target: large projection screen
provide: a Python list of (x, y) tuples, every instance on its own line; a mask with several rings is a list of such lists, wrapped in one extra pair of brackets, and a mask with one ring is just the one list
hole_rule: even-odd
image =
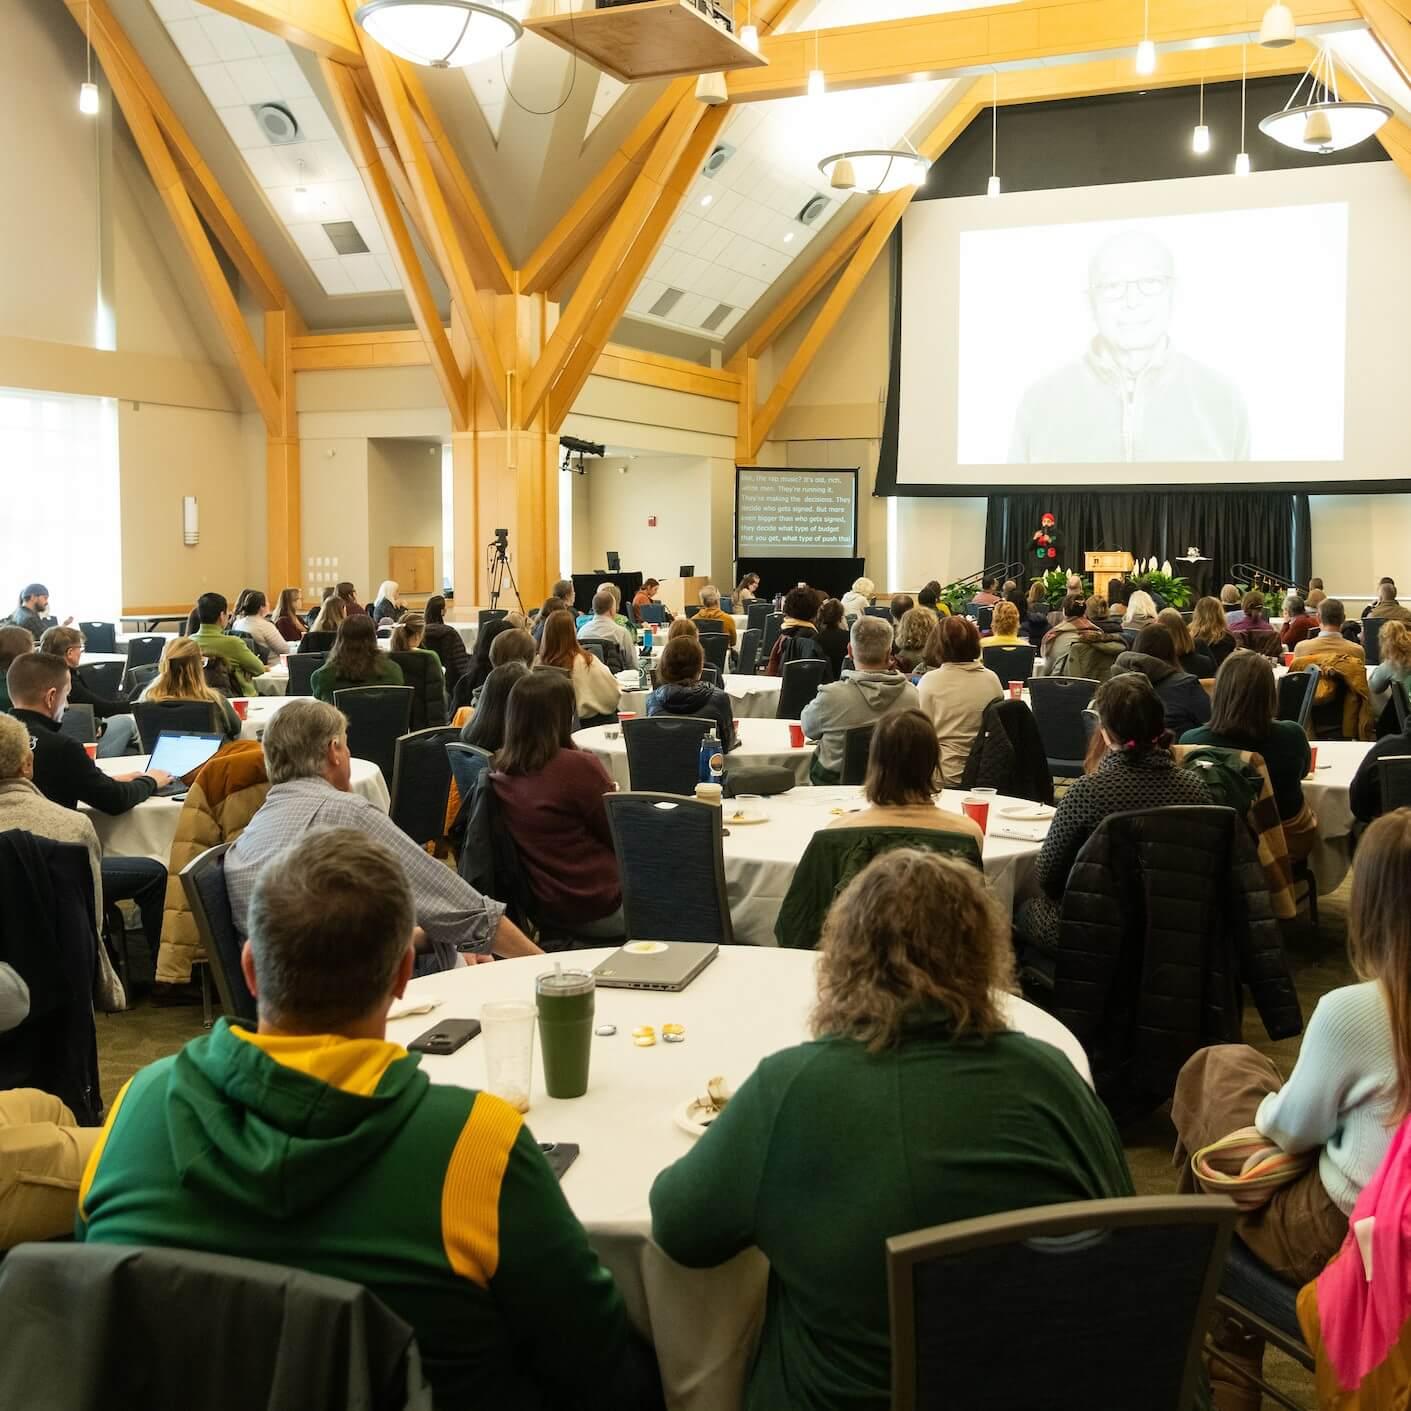
[(1411, 398), (1411, 365), (1404, 334), (1411, 308), (1411, 187), (1385, 162), (1357, 166), (1195, 179), (918, 203), (904, 219), (897, 489), (963, 494), (1027, 487), (1230, 487), (1403, 479), (1411, 472), (1411, 420), (1399, 412)]

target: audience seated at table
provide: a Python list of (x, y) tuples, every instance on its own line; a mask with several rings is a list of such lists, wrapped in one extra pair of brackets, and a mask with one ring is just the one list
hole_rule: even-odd
[(714, 721), (717, 736), (727, 752), (738, 744), (730, 696), (722, 689), (702, 680), (704, 656), (699, 640), (679, 638), (668, 643), (660, 658), (658, 669), (658, 684), (647, 697), (646, 714), (650, 717), (664, 714), (708, 718)]
[(613, 673), (603, 661), (579, 645), (571, 615), (560, 612), (550, 616), (542, 638), (538, 662), (538, 668), (562, 671), (569, 679), (574, 693), (578, 720), (617, 714), (622, 690)]
[(347, 617), (339, 627), (335, 643), (326, 660), (310, 677), (312, 697), (331, 704), (336, 691), (372, 686), (401, 686), (406, 683), (402, 669), (378, 646), (375, 625), (366, 613)]
[(1122, 631), (1129, 644), (1134, 643), (1137, 636), (1143, 629), (1156, 621), (1157, 607), (1150, 593), (1143, 589), (1133, 589), (1129, 595), (1123, 617)]
[(929, 669), (920, 681), (917, 704), (931, 721), (939, 742), (941, 777), (946, 787), (958, 787), (987, 705), (1003, 697), (1003, 687), (994, 672), (985, 667), (981, 658), (981, 641), (976, 625), (967, 618), (951, 617), (936, 625), (927, 644), (926, 663)]
[(1217, 668), (1216, 663), (1208, 648), (1195, 640), (1190, 627), (1179, 610), (1172, 608), (1165, 608), (1158, 613), (1157, 623), (1171, 635), (1180, 668), (1200, 680), (1214, 679)]
[(1264, 594), (1256, 589), (1243, 596), (1240, 617), (1226, 619), (1237, 646), (1261, 652), (1272, 657), (1282, 656), (1279, 634), (1268, 617)]
[(1066, 657), (1077, 634), (1098, 632), (1099, 628), (1087, 618), (1085, 597), (1075, 592), (1065, 597), (1059, 616), (1059, 622), (1047, 631), (1041, 643), (1040, 654), (1047, 663), (1048, 675), (1066, 674)]
[(1003, 599), (993, 607), (990, 630), (983, 634), (983, 645), (988, 646), (1020, 645), (1027, 643), (1027, 638), (1021, 638), (1019, 634), (1020, 620), (1020, 611), (1012, 602)]
[(826, 656), (817, 640), (816, 620), (820, 604), (817, 594), (805, 585), (793, 588), (785, 596), (783, 606), (784, 618), (765, 665), (759, 674), (779, 676), (785, 663), (790, 661), (817, 658), (826, 660)]
[(1307, 857), (1317, 839), (1317, 822), (1303, 795), (1302, 782), (1309, 772), (1311, 758), (1308, 737), (1297, 722), (1277, 719), (1277, 695), (1273, 665), (1267, 657), (1239, 651), (1226, 660), (1216, 677), (1209, 724), (1187, 730), (1179, 737), (1182, 745), (1210, 746), (1258, 753), (1266, 765), (1291, 857), (1297, 861)]
[(971, 599), (971, 603), (978, 606), (992, 606), (1000, 601), (998, 592), (1001, 580), (992, 575), (982, 575), (982, 581), (979, 591), (975, 593)]
[(429, 722), (443, 723), (448, 719), (446, 679), (440, 656), (425, 645), (426, 623), (420, 614), (406, 610), (393, 629), (389, 644), (390, 654), (415, 652), (427, 657), (429, 670), (425, 673), (426, 717)]
[[(643, 625), (642, 608), (655, 604), (656, 596), (660, 586), (658, 580), (648, 577), (634, 596), (631, 606), (631, 617), (634, 624), (638, 626)], [(663, 615), (668, 624), (673, 618), (673, 614), (663, 606)]]
[(899, 624), (902, 617), (916, 605), (914, 599), (905, 592), (894, 594), (888, 606), (889, 614), (893, 625)]
[(425, 611), (424, 646), (437, 654), (443, 669), (447, 693), (452, 693), (468, 669), (470, 659), (461, 633), (453, 626), (444, 621), (446, 599), (438, 593), (428, 598)]
[(237, 603), (233, 628), (250, 636), (256, 643), (257, 651), (262, 650), (268, 661), (274, 661), (296, 649), (297, 639), (287, 641), (271, 619), (267, 596), (259, 589), (247, 588), (241, 593)]
[[(452, 707), (458, 707), (469, 702), (482, 685), (492, 669), (491, 652), (495, 643), (502, 634), (515, 630), (506, 619), (495, 619), (480, 628), (468, 667), (457, 686)], [(541, 628), (550, 613), (568, 611), (560, 599), (549, 599), (553, 605), (552, 611), (547, 603), (539, 621)]]
[(701, 607), (696, 617), (701, 620), (721, 622), (724, 633), (728, 637), (731, 649), (737, 646), (737, 628), (733, 615), (725, 613), (721, 606), (721, 597), (719, 589), (713, 585), (707, 585), (701, 589), (699, 595)]
[(605, 664), (614, 672), (637, 668), (639, 659), (635, 633), (616, 622), (616, 599), (610, 591), (600, 588), (593, 598), (593, 615), (576, 630), (579, 642), (595, 642), (603, 645)]
[(950, 616), (950, 608), (941, 599), (942, 586), (933, 579), (917, 592), (917, 606), (933, 615), (938, 620)]
[(240, 935), (249, 935), (249, 907), (256, 884), (276, 856), (297, 843), (306, 851), (308, 833), (315, 828), (355, 828), (394, 854), (411, 887), (418, 930), (418, 973), (450, 969), (462, 962), (461, 951), (507, 956), (539, 953), (537, 947), (505, 917), (502, 904), (478, 894), (451, 869), (424, 851), (370, 800), (351, 792), (351, 757), (347, 749), (346, 720), (336, 708), (314, 698), (302, 698), (288, 702), (266, 726), (262, 744), (270, 787), (265, 800), (225, 856), (225, 877), (234, 922)]
[(1364, 617), (1386, 621), (1396, 621), (1404, 623), (1411, 623), (1411, 612), (1397, 601), (1397, 588), (1393, 580), (1384, 578), (1379, 585), (1377, 599), (1363, 614)]
[(1030, 585), (1026, 598), (1026, 609), (1022, 616), (1024, 631), (1028, 641), (1038, 651), (1041, 647), (1044, 639), (1050, 629), (1048, 604), (1046, 596), (1046, 589), (1042, 578), (1036, 578)]
[(99, 758), (109, 758), (135, 753), (139, 746), (139, 736), (129, 702), (116, 698), (101, 696), (90, 688), (79, 669), (84, 649), (84, 634), (75, 627), (52, 627), (45, 630), (38, 645), (38, 650), (63, 659), (70, 669), (69, 705), (87, 705), (92, 708), (99, 731), (97, 742)]
[(816, 641), (828, 661), (831, 674), (833, 680), (841, 679), (844, 670), (850, 667), (847, 655), (850, 644), (850, 638), (846, 610), (842, 601), (835, 598), (828, 598), (819, 606), (816, 622)]
[(206, 684), (201, 649), (195, 639), (181, 637), (169, 640), (164, 647), (157, 675), (141, 692), (138, 699), (145, 702), (185, 701), (206, 703), (215, 708), (216, 727), (231, 741), (241, 736), (242, 724), (225, 695)]
[(845, 615), (851, 617), (864, 616), (867, 609), (874, 604), (876, 595), (876, 585), (870, 578), (863, 576), (855, 579), (849, 592), (845, 593), (841, 599)]
[(48, 628), (58, 625), (68, 626), (73, 623), (73, 616), (67, 617), (61, 625), (54, 615), (49, 614), (49, 591), (45, 585), (33, 582), (20, 591), (17, 608), (3, 621), (27, 631), (36, 642)]
[(861, 792), (869, 807), (858, 812), (842, 814), (828, 826), (834, 829), (880, 827), (941, 831), (969, 837), (982, 849), (985, 834), (971, 819), (937, 805), (937, 796), (942, 789), (940, 746), (933, 725), (924, 711), (908, 709), (886, 715), (874, 728), (869, 751), (867, 773)]
[(510, 692), (503, 747), (492, 760), (490, 782), (498, 804), (499, 819), (513, 840), (537, 903), (537, 920), (569, 929), (574, 935), (614, 939), (624, 936), (621, 885), (604, 799), (616, 786), (597, 756), (574, 747), (575, 701), (572, 687), (563, 672), (538, 670), (519, 680)]
[(889, 666), (893, 642), (891, 629), (884, 620), (863, 615), (852, 624), (850, 639), (854, 670), (840, 681), (825, 684), (802, 712), (801, 721), (806, 738), (818, 744), (810, 766), (810, 781), (818, 786), (840, 783), (844, 759), (846, 730), (873, 724), (892, 711), (916, 708), (919, 703), (916, 689), (906, 677)]
[(905, 613), (896, 628), (894, 648), (891, 663), (894, 669), (908, 676), (924, 668), (927, 645), (938, 625), (936, 615), (925, 607), (918, 606)]
[(388, 1010), (404, 993), (413, 969), (416, 905), (399, 856), (355, 827), (319, 828), (267, 859), (248, 900), (249, 933), (241, 964), (259, 1007), (258, 1029), (242, 1029), (221, 1018), (214, 1030), (137, 1073), (114, 1104), (80, 1201), (76, 1235), (82, 1241), (181, 1247), (279, 1263), (361, 1283), (411, 1326), (439, 1406), (657, 1408), (661, 1395), (651, 1356), (631, 1332), (618, 1290), (591, 1247), (526, 1123), (506, 1102), (473, 1089), (431, 1082), (417, 1059), (384, 1038)]
[(379, 587), (369, 614), (377, 625), (381, 626), (384, 622), (400, 622), (408, 610), (399, 600), (399, 584), (394, 580), (384, 580)]
[[(1058, 642), (1056, 656), (1057, 666), (1050, 665), (1049, 674), (1102, 682), (1111, 675), (1118, 657), (1126, 650), (1127, 643), (1122, 631), (1120, 618), (1114, 620), (1110, 615), (1107, 603), (1102, 597), (1094, 595), (1085, 600), (1083, 611), (1084, 617), (1072, 623), (1076, 629)], [(1080, 622), (1090, 623), (1090, 627), (1079, 627)]]
[(1106, 752), (1093, 772), (1074, 780), (1061, 799), (1036, 862), (1036, 875), (1042, 894), (1023, 903), (1016, 914), (1016, 930), (1027, 942), (1040, 947), (1056, 947), (1059, 938), (1061, 902), (1074, 861), (1093, 832), (1110, 814), (1170, 806), (1207, 805), (1212, 802), (1205, 784), (1195, 773), (1179, 768), (1169, 749), (1172, 737), (1166, 725), (1162, 703), (1147, 676), (1137, 672), (1122, 672), (1100, 685), (1093, 699)]
[[(1288, 1153), (1287, 1180), (1241, 1211), (1236, 1229), (1244, 1245), (1279, 1278), (1298, 1285), (1315, 1279), (1343, 1243), (1354, 1207), (1388, 1152), (1401, 1106), (1394, 1013), (1403, 1012), (1411, 978), (1411, 933), (1407, 929), (1405, 897), (1411, 885), (1411, 814), (1404, 810), (1374, 823), (1360, 842), (1355, 857), (1348, 921), (1348, 948), (1353, 970), (1362, 981), (1329, 991), (1318, 1000), (1287, 1081), (1272, 1060), (1249, 1046), (1233, 1044), (1202, 1049), (1185, 1064), (1175, 1092), (1171, 1118), (1177, 1130), (1183, 1193), (1197, 1189), (1188, 1156), (1211, 1143), (1243, 1130), (1272, 1153)], [(1212, 1357), (1209, 1364), (1217, 1411), (1258, 1411), (1261, 1400)], [(1250, 1372), (1259, 1373), (1264, 1343), (1217, 1318), (1215, 1345)]]
[(762, 1411), (887, 1411), (892, 1402), (885, 1240), (937, 1224), (1052, 1203), (1130, 1195), (1132, 1186), (1116, 1129), (1071, 1060), (1051, 1043), (1028, 1037), (1012, 999), (1013, 963), (1007, 926), (972, 865), (903, 849), (877, 858), (839, 895), (824, 927), (811, 1041), (765, 1057), (691, 1151), (658, 1175), (651, 1191), (652, 1238), (670, 1258), (690, 1267), (715, 1266), (754, 1246), (770, 1261), (768, 1307), (743, 1405)]
[(331, 593), (324, 599), (310, 629), (314, 633), (336, 633), (348, 616), (346, 601), (335, 593)]
[(335, 594), (342, 600), (346, 616), (367, 615), (367, 609), (358, 602), (355, 586), (351, 581), (341, 581), (336, 585)]
[[(1237, 620), (1242, 617), (1241, 595), (1238, 587), (1231, 583), (1226, 583), (1221, 588), (1219, 598), (1222, 609), (1228, 620), (1233, 617)], [(1237, 625), (1237, 621), (1228, 623), (1232, 626)]]
[(1369, 740), (1374, 738), (1375, 729), (1363, 646), (1344, 637), (1345, 610), (1341, 600), (1328, 598), (1319, 605), (1320, 630), (1318, 635), (1296, 644), (1293, 670), (1315, 663), (1321, 671), (1314, 702), (1314, 723), (1316, 728), (1320, 716), (1341, 698), (1342, 704), (1340, 733), (1342, 738)]
[[(571, 580), (561, 579), (554, 584), (549, 597), (535, 616), (532, 625), (532, 632), (537, 646), (541, 637), (543, 626), (550, 612), (565, 609), (576, 613), (575, 589)], [(621, 625), (631, 627), (624, 618)], [(610, 585), (600, 585), (598, 592)], [(617, 595), (615, 585), (611, 585), (614, 589), (615, 599)], [(582, 620), (588, 620), (586, 615)]]
[(1369, 680), (1369, 689), (1374, 693), (1388, 691), (1394, 682), (1404, 686), (1411, 675), (1411, 627), (1399, 619), (1392, 619), (1382, 628), (1379, 635), (1380, 662), (1372, 670)]
[(12, 708), (6, 679), (11, 663), (19, 656), (31, 653), (36, 649), (35, 639), (26, 628), (11, 625), (0, 627), (0, 711), (9, 712)]
[(665, 642), (670, 642), (682, 637), (697, 641), (699, 640), (699, 633), (692, 619), (683, 616), (675, 619), (668, 627), (665, 636)]
[(494, 754), (503, 747), (509, 696), (514, 686), (531, 671), (530, 664), (514, 659), (492, 669), (481, 690), (473, 713), (461, 730), (461, 742)]
[(275, 615), (275, 628), (280, 637), (287, 643), (295, 644), (293, 649), (297, 649), (297, 643), (301, 640), (307, 629), (304, 622), (302, 591), (297, 587), (286, 587), (281, 591)]
[(748, 573), (743, 575), (733, 591), (732, 602), (737, 612), (744, 613), (749, 604), (757, 599), (761, 580), (757, 573)]
[(1193, 641), (1208, 652), (1217, 671), (1222, 662), (1235, 650), (1236, 645), (1228, 627), (1226, 616), (1218, 600), (1211, 597), (1203, 597), (1196, 602), (1190, 627)]
[(232, 694), (244, 697), (255, 694), (254, 679), (266, 673), (266, 667), (241, 639), (227, 635), (228, 600), (219, 593), (209, 592), (200, 595), (194, 609), (197, 625), (196, 630), (187, 634), (195, 641), (208, 662), (215, 659), (224, 665), (228, 674)]
[[(635, 638), (636, 629), (630, 618), (623, 613), (621, 604), (622, 596), (621, 590), (617, 584), (610, 580), (605, 580), (596, 587), (594, 595), (607, 592), (613, 601), (612, 618), (616, 625)], [(576, 628), (581, 629), (593, 621), (595, 614), (595, 610), (585, 613), (579, 613), (576, 618)], [(572, 609), (574, 605), (571, 594), (566, 604)], [(544, 608), (550, 607), (547, 602)], [(541, 621), (544, 619), (541, 611)]]
[(1169, 631), (1161, 624), (1151, 623), (1137, 634), (1133, 648), (1116, 657), (1115, 672), (1138, 672), (1150, 681), (1164, 708), (1166, 726), (1176, 737), (1210, 720), (1211, 699), (1198, 679), (1182, 669), (1177, 661), (1175, 644)]
[(1309, 606), (1301, 595), (1291, 594), (1285, 604), (1285, 621), (1279, 630), (1281, 646), (1290, 650), (1310, 635), (1317, 632), (1319, 624), (1315, 613), (1309, 611)]

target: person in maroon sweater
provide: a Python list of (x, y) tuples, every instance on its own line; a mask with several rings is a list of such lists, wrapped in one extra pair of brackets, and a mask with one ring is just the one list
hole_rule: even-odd
[(599, 759), (574, 747), (572, 732), (578, 718), (573, 687), (566, 673), (538, 669), (520, 680), (509, 694), (504, 747), (493, 757), (491, 780), (503, 822), (520, 855), (543, 920), (568, 928), (576, 935), (616, 939), (625, 936), (620, 877), (603, 799), (616, 786)]

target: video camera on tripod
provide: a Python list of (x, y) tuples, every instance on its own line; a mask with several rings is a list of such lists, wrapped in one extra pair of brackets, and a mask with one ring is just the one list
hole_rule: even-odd
[(491, 610), (497, 609), (506, 577), (522, 614), (524, 606), (508, 557), (509, 532), (507, 528), (497, 528), (493, 539), (488, 546), (487, 573), (490, 585), (490, 599), (489, 606)]

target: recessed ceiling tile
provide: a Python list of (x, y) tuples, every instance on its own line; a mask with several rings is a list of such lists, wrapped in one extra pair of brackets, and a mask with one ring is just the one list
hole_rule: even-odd
[(278, 36), (252, 25), (246, 25), (247, 35), (256, 54), (260, 56), (285, 54), (289, 52), (286, 42)]
[(256, 51), (249, 37), (249, 27), (224, 14), (207, 9), (201, 15), (198, 22), (221, 59), (232, 60), (255, 57)]
[(722, 252), (728, 248), (732, 242), (733, 237), (729, 231), (716, 227), (711, 229), (711, 234), (696, 253), (709, 262), (715, 262), (719, 260)]
[(283, 52), (266, 56), (262, 60), (268, 73), (275, 83), (277, 93), (286, 100), (314, 96), (313, 91), (298, 62), (285, 45)]
[(708, 298), (720, 302), (728, 302), (731, 298), (734, 288), (740, 277), (735, 273), (718, 265), (712, 265), (706, 267), (696, 282), (696, 291)]
[(739, 276), (730, 296), (726, 301), (740, 308), (748, 308), (766, 293), (769, 286), (763, 281), (747, 276)]
[(377, 254), (377, 260), (378, 266), (387, 282), (387, 287), (395, 289), (401, 288), (401, 278), (395, 263), (390, 256), (383, 254)]
[(635, 312), (645, 312), (651, 308), (666, 290), (668, 285), (650, 275), (643, 279), (629, 303), (629, 308)]
[(310, 266), (324, 288), (329, 294), (344, 294), (356, 292), (351, 277), (345, 268), (343, 258), (313, 261)]
[(268, 188), (297, 185), (299, 175), (297, 163), (299, 149), (296, 145), (291, 147), (255, 147), (245, 150), (243, 155), (249, 169), (259, 185)]
[(166, 27), (172, 39), (185, 61), (192, 66), (217, 62), (220, 57), (198, 21), (194, 18), (169, 22)]
[(715, 307), (717, 302), (698, 294), (688, 293), (676, 305), (670, 316), (671, 322), (694, 328), (699, 327), (701, 322)]
[(336, 141), (306, 143), (306, 159), (321, 181), (358, 180), (355, 167), (340, 143)]
[(289, 233), (305, 258), (311, 262), (336, 258), (336, 254), (321, 224), (312, 221), (306, 224), (293, 224), (288, 227)]
[(276, 101), (282, 97), (277, 84), (265, 66), (266, 60), (254, 57), (227, 63), (227, 72), (237, 87), (243, 100), (251, 104)]
[(224, 65), (220, 63), (195, 66), (191, 71), (214, 108), (234, 107), (241, 103), (240, 92), (228, 74)]
[(190, 0), (152, 0), (153, 8), (164, 23), (188, 19), (197, 18), (198, 7), (192, 4)]
[(315, 97), (287, 99), (286, 104), (298, 122), (301, 135), (308, 141), (336, 140), (338, 135), (321, 104)]
[(218, 109), (218, 114), (237, 147), (243, 151), (267, 148), (271, 145), (248, 106), (243, 105), (236, 107)]
[(347, 272), (355, 290), (359, 292), (378, 292), (388, 288), (387, 278), (378, 264), (376, 256), (369, 254), (343, 256), (341, 261)]
[(691, 254), (702, 255), (719, 229), (704, 221), (697, 220), (690, 231), (681, 238), (671, 240), (672, 246), (683, 250)]

